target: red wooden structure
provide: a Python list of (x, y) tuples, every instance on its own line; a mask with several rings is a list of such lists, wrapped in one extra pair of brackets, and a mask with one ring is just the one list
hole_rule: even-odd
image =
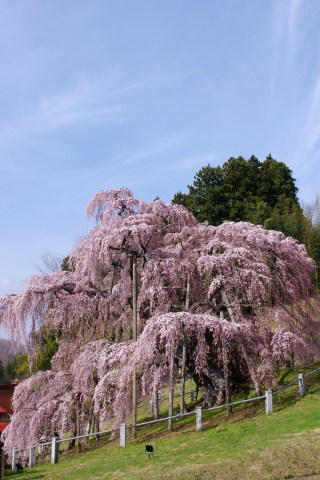
[(10, 419), (13, 412), (12, 405), (12, 400), (13, 394), (16, 384), (0, 384), (0, 433), (2, 433), (6, 426), (10, 423)]

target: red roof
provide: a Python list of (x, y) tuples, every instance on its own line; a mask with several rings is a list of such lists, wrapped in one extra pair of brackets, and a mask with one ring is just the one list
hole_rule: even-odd
[(7, 422), (0, 422), (0, 433), (2, 433), (4, 429), (8, 426), (10, 422), (9, 421)]
[(12, 399), (14, 390), (16, 386), (16, 384), (0, 384), (0, 413), (6, 413), (11, 414), (13, 413), (12, 404)]

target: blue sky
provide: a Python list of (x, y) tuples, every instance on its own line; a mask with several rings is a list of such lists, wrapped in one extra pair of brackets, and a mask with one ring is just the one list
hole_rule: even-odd
[(67, 255), (77, 239), (90, 227), (84, 209), (96, 191), (127, 186), (140, 198), (152, 201), (157, 195), (167, 203), (178, 190), (185, 191), (197, 171), (206, 164), (220, 165), (231, 156), (249, 156), (254, 153), (261, 161), (270, 153), (293, 170), (301, 200), (312, 201), (320, 190), (318, 161), (320, 150), (320, 3), (315, 0), (225, 0), (80, 0), (76, 2), (32, 0), (0, 1), (0, 193), (1, 197), (0, 278), (0, 295), (22, 289), (24, 279), (37, 271), (41, 256), (48, 250), (54, 255)]

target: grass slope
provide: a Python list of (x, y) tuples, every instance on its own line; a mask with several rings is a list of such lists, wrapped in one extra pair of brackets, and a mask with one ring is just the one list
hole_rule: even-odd
[[(56, 479), (63, 480), (101, 479), (160, 480), (170, 479), (185, 480), (242, 480), (274, 480), (310, 477), (320, 474), (320, 398), (319, 377), (304, 399), (297, 399), (296, 391), (276, 401), (274, 414), (268, 416), (264, 415), (264, 403), (239, 409), (232, 417), (227, 419), (225, 414), (205, 414), (204, 427), (201, 432), (195, 432), (195, 422), (194, 418), (176, 423), (173, 432), (165, 432), (166, 426), (148, 427), (139, 433), (139, 439), (121, 450), (117, 439), (93, 450), (76, 455), (62, 457), (58, 465), (43, 464), (33, 469), (25, 469), (22, 474), (6, 472), (6, 477), (28, 480)], [(153, 443), (156, 454), (149, 460), (144, 453), (144, 443)]]

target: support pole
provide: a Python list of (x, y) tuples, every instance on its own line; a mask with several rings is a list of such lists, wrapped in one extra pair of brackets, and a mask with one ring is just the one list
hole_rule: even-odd
[[(171, 417), (172, 417), (174, 412), (173, 408), (174, 396), (174, 374), (175, 354), (175, 350), (173, 347), (173, 350), (171, 354), (169, 376), (170, 374), (169, 381), (169, 406), (168, 411), (169, 417)], [(170, 418), (168, 420), (168, 431), (172, 431), (173, 424), (173, 420), (174, 419)]]
[(53, 437), (52, 440), (51, 461), (52, 464), (56, 464), (58, 463), (59, 447), (58, 441), (58, 437)]
[(17, 453), (14, 447), (12, 450), (12, 471), (16, 471), (16, 466), (17, 460), (16, 453)]
[(155, 420), (159, 419), (159, 396), (158, 391), (155, 391), (154, 393), (154, 397), (153, 401), (154, 405), (154, 418)]
[(196, 431), (201, 431), (202, 427), (202, 411), (201, 407), (197, 407), (196, 410)]
[(120, 424), (120, 447), (126, 447), (126, 425), (127, 424), (124, 423)]
[[(182, 363), (181, 368), (181, 381), (180, 404), (180, 412), (182, 415), (185, 411), (184, 404), (185, 406), (185, 390), (186, 372), (187, 350), (187, 336), (185, 332), (184, 331), (183, 338)], [(189, 310), (190, 300), (190, 276), (188, 273), (187, 277), (186, 296), (185, 310), (187, 311)]]
[(265, 394), (265, 398), (266, 414), (271, 414), (273, 411), (273, 400), (272, 391), (266, 391)]
[[(169, 390), (169, 409), (168, 414), (169, 412), (169, 417), (172, 417), (174, 413), (173, 408), (174, 394), (174, 390), (175, 389), (171, 388)], [(172, 431), (173, 425), (173, 420), (174, 419), (170, 418), (168, 420), (168, 430), (171, 431)]]
[[(224, 378), (225, 394), (226, 402), (228, 406), (227, 407), (227, 414), (230, 415), (232, 414), (231, 397), (230, 381), (229, 377), (228, 366), (228, 357), (227, 353), (226, 342), (225, 334), (222, 330), (222, 346), (223, 368)], [(220, 319), (224, 320), (224, 314), (222, 310), (220, 312)]]
[(299, 390), (300, 397), (304, 397), (306, 394), (305, 378), (303, 374), (298, 374)]
[(181, 376), (181, 380), (180, 401), (180, 413), (183, 414), (185, 410), (184, 406), (185, 400), (184, 402), (185, 395), (185, 391), (186, 371), (186, 367), (187, 347), (187, 336), (184, 332), (183, 337), (183, 344), (182, 357)]
[(35, 467), (36, 461), (36, 447), (34, 445), (30, 445), (29, 450), (29, 468), (31, 468)]
[[(134, 255), (132, 258), (132, 268), (133, 298), (132, 302), (133, 304), (133, 323), (132, 327), (133, 337), (133, 341), (136, 342), (137, 340), (137, 295), (138, 297), (137, 288), (137, 257)], [(135, 368), (133, 369), (132, 388), (132, 435), (135, 439), (137, 435), (136, 422), (137, 424), (137, 377)]]

